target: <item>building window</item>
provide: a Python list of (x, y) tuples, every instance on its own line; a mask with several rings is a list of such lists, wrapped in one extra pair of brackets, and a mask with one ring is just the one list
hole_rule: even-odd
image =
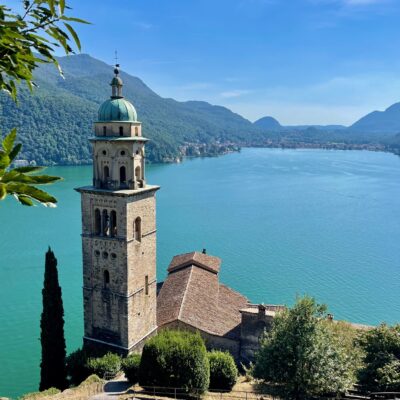
[(120, 136), (123, 136), (123, 128), (121, 125), (119, 128), (119, 132)]
[(139, 132), (138, 127), (135, 127), (135, 136), (138, 136)]
[(109, 178), (109, 168), (106, 164), (106, 166), (104, 166), (104, 179), (106, 182)]
[(149, 293), (149, 282), (148, 275), (146, 275), (145, 278), (145, 295), (148, 295)]
[(106, 136), (106, 126), (103, 126), (103, 135)]
[(141, 178), (141, 171), (140, 166), (137, 166), (135, 169), (135, 176), (137, 181), (139, 181)]
[(95, 212), (95, 219), (94, 234), (96, 235), (100, 235), (101, 231), (101, 214), (99, 209), (96, 209)]
[(104, 282), (104, 286), (107, 287), (109, 285), (110, 281), (110, 275), (108, 270), (104, 270), (103, 276)]
[(107, 210), (103, 210), (102, 217), (102, 235), (105, 236), (109, 236), (109, 218)]
[(117, 217), (116, 212), (114, 209), (110, 214), (110, 225), (111, 237), (113, 237), (117, 236)]
[(140, 242), (142, 237), (141, 232), (141, 218), (139, 217), (137, 217), (134, 222), (134, 238), (135, 240)]
[(121, 187), (122, 185), (126, 185), (126, 168), (125, 166), (121, 166), (120, 169), (120, 183)]
[(120, 153), (121, 156), (125, 156), (126, 153), (123, 149)]

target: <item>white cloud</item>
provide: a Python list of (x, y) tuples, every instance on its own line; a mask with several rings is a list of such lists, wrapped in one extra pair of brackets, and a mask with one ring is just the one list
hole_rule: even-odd
[(249, 90), (232, 90), (230, 91), (225, 91), (219, 94), (223, 98), (236, 98), (248, 94), (252, 92)]

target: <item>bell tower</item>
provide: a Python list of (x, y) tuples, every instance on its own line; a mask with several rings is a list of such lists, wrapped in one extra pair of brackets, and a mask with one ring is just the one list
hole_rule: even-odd
[(90, 139), (93, 149), (93, 185), (76, 189), (81, 195), (83, 266), (84, 340), (85, 347), (103, 352), (110, 351), (127, 354), (141, 347), (145, 339), (156, 331), (156, 204), (155, 194), (159, 187), (148, 185), (145, 178), (145, 145), (148, 140), (142, 136), (142, 128), (133, 105), (122, 96), (122, 84), (117, 63), (114, 71), (115, 75), (111, 82), (112, 96), (99, 107), (98, 118), (94, 125), (95, 136)]

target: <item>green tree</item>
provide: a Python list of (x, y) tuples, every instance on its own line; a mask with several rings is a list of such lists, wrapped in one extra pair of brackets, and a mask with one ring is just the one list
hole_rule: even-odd
[(54, 206), (57, 202), (56, 198), (34, 186), (48, 184), (62, 179), (58, 177), (45, 175), (31, 175), (32, 173), (37, 172), (43, 169), (42, 167), (30, 166), (14, 168), (9, 167), (21, 149), (21, 144), (14, 145), (16, 137), (16, 129), (13, 129), (10, 134), (6, 136), (2, 142), (2, 147), (0, 150), (0, 200), (2, 200), (9, 194), (13, 195), (22, 204), (28, 206), (34, 206), (34, 200), (46, 206)]
[(63, 389), (66, 387), (66, 347), (64, 335), (64, 313), (61, 288), (58, 281), (57, 260), (54, 255), (53, 251), (49, 248), (46, 254), (45, 263), (44, 286), (42, 291), (43, 303), (43, 309), (40, 322), (41, 332), (41, 369), (40, 383), (39, 390), (42, 391), (52, 387)]
[(294, 399), (305, 399), (327, 393), (334, 393), (343, 392), (354, 384), (354, 375), (353, 360), (346, 347), (335, 337), (334, 332), (326, 322), (326, 307), (316, 303), (314, 299), (309, 297), (305, 297), (298, 299), (294, 307), (278, 314), (275, 318), (271, 331), (267, 332), (262, 340), (261, 347), (257, 356), (253, 373), (255, 377), (280, 386), (283, 397)]
[(17, 97), (17, 84), (22, 81), (26, 82), (31, 91), (34, 85), (33, 78), (33, 70), (41, 63), (54, 63), (62, 75), (62, 71), (54, 54), (55, 47), (60, 47), (68, 54), (74, 52), (70, 42), (74, 42), (77, 48), (81, 48), (79, 37), (70, 22), (88, 23), (85, 21), (65, 14), (71, 8), (66, 5), (65, 0), (22, 0), (23, 13), (19, 14), (4, 5), (0, 5), (0, 89), (7, 91), (15, 101)]
[(163, 330), (157, 336), (153, 337), (147, 341), (143, 349), (139, 371), (139, 381), (142, 386), (152, 386), (185, 388), (186, 391), (190, 392), (195, 389), (202, 392), (208, 389), (210, 374), (209, 365), (206, 348), (200, 334), (195, 334), (188, 331)]
[(238, 376), (238, 370), (234, 360), (231, 354), (227, 352), (219, 351), (212, 351), (208, 353), (208, 357), (210, 366), (210, 389), (231, 390), (236, 383)]
[(383, 324), (375, 328), (365, 332), (360, 341), (361, 347), (365, 350), (364, 367), (360, 371), (359, 377), (360, 379), (360, 384), (364, 385), (369, 391), (392, 390), (400, 390), (400, 325), (390, 326)]

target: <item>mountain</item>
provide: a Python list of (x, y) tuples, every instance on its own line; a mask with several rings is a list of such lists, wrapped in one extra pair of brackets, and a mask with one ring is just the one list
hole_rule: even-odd
[[(0, 94), (0, 120), (3, 135), (13, 127), (18, 127), (19, 138), (23, 144), (22, 158), (35, 161), (39, 164), (78, 164), (91, 162), (91, 153), (87, 138), (92, 135), (92, 126), (97, 117), (98, 106), (110, 96), (110, 82), (113, 75), (113, 67), (87, 55), (83, 54), (58, 58), (66, 79), (62, 79), (53, 65), (42, 65), (35, 72), (35, 81), (38, 86), (32, 95), (23, 85), (20, 91), (19, 104), (15, 105), (6, 94)], [(249, 144), (261, 140), (266, 135), (249, 121), (226, 108), (199, 101), (180, 102), (170, 99), (160, 97), (138, 78), (121, 71), (121, 76), (124, 82), (123, 95), (132, 102), (137, 110), (139, 119), (143, 124), (144, 135), (151, 139), (148, 146), (147, 157), (152, 162), (172, 161), (179, 156), (181, 146), (204, 144), (214, 146), (223, 143), (232, 143)]]
[(352, 131), (370, 133), (392, 133), (392, 134), (400, 132), (400, 103), (395, 103), (389, 107), (384, 111), (374, 111), (368, 114), (360, 119), (348, 128)]
[[(400, 132), (400, 103), (392, 105), (384, 112), (372, 112), (347, 129), (339, 125), (319, 126), (281, 126), (277, 120), (271, 117), (265, 117), (253, 123), (226, 108), (199, 101), (179, 102), (169, 98), (162, 98), (137, 77), (121, 72), (124, 96), (132, 102), (137, 110), (139, 119), (143, 124), (144, 135), (152, 140), (147, 145), (147, 159), (151, 162), (171, 162), (184, 155), (194, 156), (220, 154), (242, 146), (297, 148), (301, 147), (347, 149), (355, 148), (389, 151), (400, 154), (399, 139), (393, 134)], [(91, 150), (87, 138), (92, 135), (93, 122), (97, 119), (99, 105), (110, 96), (110, 82), (113, 75), (113, 67), (87, 55), (83, 54), (59, 58), (66, 79), (62, 79), (53, 65), (43, 65), (35, 71), (35, 81), (38, 86), (32, 95), (24, 86), (20, 86), (19, 105), (15, 104), (5, 93), (0, 93), (0, 123), (2, 136), (14, 127), (18, 127), (18, 138), (23, 144), (21, 158), (32, 160), (41, 165), (66, 164), (71, 165), (91, 162)]]
[(285, 126), (285, 130), (286, 129), (305, 130), (309, 128), (313, 128), (317, 129), (321, 131), (334, 131), (343, 130), (347, 128), (346, 126), (340, 125), (291, 125), (289, 126)]
[(266, 116), (266, 117), (261, 118), (254, 122), (254, 125), (260, 128), (268, 130), (273, 130), (278, 131), (276, 130), (281, 130), (282, 128), (281, 124), (274, 118), (270, 116)]

